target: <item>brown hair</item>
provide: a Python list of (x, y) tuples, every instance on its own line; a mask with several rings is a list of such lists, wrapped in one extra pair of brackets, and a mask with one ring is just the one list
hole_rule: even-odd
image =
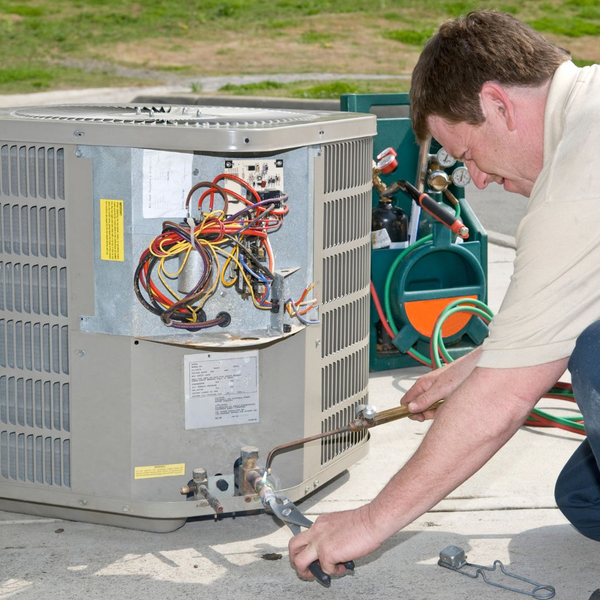
[(412, 74), (410, 96), (411, 100), (413, 129), (418, 140), (422, 142), (428, 135), (427, 118), (434, 115), (439, 116), (452, 123), (465, 122), (474, 125), (484, 122), (479, 95), (484, 83), (491, 81), (510, 86), (536, 87), (552, 77), (559, 65), (571, 57), (567, 51), (551, 43), (527, 25), (508, 14), (494, 11), (476, 11), (462, 17), (442, 23), (437, 32), (427, 43)]

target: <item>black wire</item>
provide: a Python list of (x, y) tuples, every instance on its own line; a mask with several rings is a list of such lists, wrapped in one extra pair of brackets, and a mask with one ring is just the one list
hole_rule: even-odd
[(252, 226), (258, 221), (263, 219), (264, 217), (269, 215), (275, 208), (274, 204), (273, 206), (270, 206), (261, 213), (259, 214), (251, 221), (237, 232), (238, 235), (242, 233)]
[(274, 276), (268, 268), (264, 265), (255, 257), (253, 253), (248, 250), (241, 242), (241, 241), (232, 236), (228, 234), (225, 234), (225, 237), (230, 240), (239, 247), (242, 252), (256, 265), (256, 269), (263, 272), (268, 277), (272, 280), (274, 280)]

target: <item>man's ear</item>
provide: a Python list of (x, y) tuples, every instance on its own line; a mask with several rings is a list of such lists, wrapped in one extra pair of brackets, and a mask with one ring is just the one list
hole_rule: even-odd
[(487, 120), (493, 115), (504, 121), (508, 130), (513, 132), (516, 127), (516, 123), (515, 106), (510, 96), (502, 85), (492, 82), (486, 82), (482, 87), (480, 94), (483, 112)]

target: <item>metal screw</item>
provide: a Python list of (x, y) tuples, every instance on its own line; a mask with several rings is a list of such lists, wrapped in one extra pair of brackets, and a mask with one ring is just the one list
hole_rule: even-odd
[(252, 501), (252, 497), (250, 496), (245, 496), (245, 501), (246, 503), (250, 503)]
[(196, 176), (200, 175), (199, 174), (199, 170), (198, 169), (194, 169), (193, 171), (193, 175)]
[(183, 107), (182, 110), (182, 114), (188, 114), (188, 110), (187, 107)]
[(77, 157), (81, 157), (82, 156), (82, 152), (80, 150), (76, 150), (75, 152), (75, 156)]
[(317, 347), (321, 344), (321, 340), (319, 339), (317, 340), (316, 340), (315, 344)]
[(76, 137), (82, 137), (86, 134), (84, 132), (77, 130), (72, 134)]
[(79, 349), (75, 351), (75, 352), (77, 356), (82, 357), (86, 354), (84, 350)]
[(196, 117), (198, 117), (202, 116), (202, 112), (199, 108), (196, 113)]
[(289, 516), (292, 512), (292, 509), (290, 508), (286, 508), (282, 510), (282, 515), (285, 517)]
[(123, 507), (123, 512), (129, 512), (131, 511), (131, 507), (127, 505)]
[(141, 115), (142, 113), (142, 111), (140, 107), (138, 107), (140, 106), (136, 107), (135, 112), (136, 115)]
[(304, 489), (305, 493), (309, 493), (311, 491), (311, 487), (306, 485)]
[(319, 480), (314, 480), (313, 484), (314, 488), (317, 488), (319, 484)]

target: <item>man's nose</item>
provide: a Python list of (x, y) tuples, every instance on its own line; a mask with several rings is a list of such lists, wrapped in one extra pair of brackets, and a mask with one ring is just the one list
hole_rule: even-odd
[(472, 161), (468, 161), (466, 165), (469, 171), (469, 173), (473, 182), (478, 189), (484, 189), (495, 179), (490, 175), (480, 170)]

